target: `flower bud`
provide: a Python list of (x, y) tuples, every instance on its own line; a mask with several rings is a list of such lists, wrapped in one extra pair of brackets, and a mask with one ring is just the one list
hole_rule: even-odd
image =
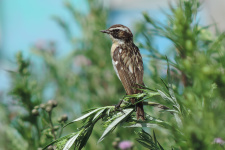
[(185, 43), (185, 47), (187, 50), (188, 51), (192, 51), (193, 49), (193, 44), (191, 40), (186, 40)]
[(192, 31), (190, 29), (186, 30), (186, 32), (187, 36), (191, 38), (192, 36)]
[(45, 109), (46, 112), (51, 112), (52, 110), (52, 106), (47, 106)]
[(37, 109), (33, 109), (32, 111), (32, 115), (37, 116), (39, 115), (39, 113)]
[(65, 114), (61, 116), (61, 120), (65, 122), (66, 121), (68, 120), (68, 116)]
[(49, 146), (48, 146), (47, 150), (54, 150), (53, 146), (51, 145)]
[(28, 69), (24, 68), (23, 70), (23, 74), (28, 74)]
[(45, 109), (45, 104), (40, 104), (40, 108)]
[(123, 141), (121, 142), (120, 142), (118, 146), (119, 146), (119, 148), (123, 150), (127, 149), (131, 149), (134, 145), (133, 142), (129, 141)]
[(204, 66), (203, 68), (202, 66), (202, 71), (204, 75), (210, 75), (212, 72), (212, 68), (211, 70), (210, 66)]
[(58, 105), (58, 102), (54, 100), (53, 99), (52, 106), (55, 107)]
[(60, 123), (62, 122), (62, 117), (61, 117), (56, 120)]
[(58, 104), (58, 102), (54, 100), (49, 100), (47, 103), (47, 105), (49, 105), (53, 107), (56, 107)]
[(183, 65), (187, 71), (190, 71), (192, 67), (191, 61), (188, 59), (184, 59), (183, 61)]
[(54, 126), (54, 131), (56, 131), (61, 127), (58, 126)]
[(40, 107), (38, 105), (34, 107), (34, 109), (38, 109)]
[(53, 106), (53, 100), (49, 100), (47, 103), (47, 105), (52, 106)]
[(118, 136), (116, 139), (115, 137), (115, 141), (118, 142), (121, 140)]
[(112, 144), (112, 146), (116, 149), (118, 149), (118, 142), (114, 141)]

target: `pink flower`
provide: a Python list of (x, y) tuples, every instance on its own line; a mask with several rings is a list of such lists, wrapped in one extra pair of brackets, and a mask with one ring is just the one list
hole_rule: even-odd
[(224, 145), (222, 144), (225, 144), (225, 141), (221, 138), (215, 138), (214, 141), (214, 143), (220, 144)]
[(122, 150), (127, 150), (132, 148), (133, 147), (133, 143), (130, 141), (123, 141), (119, 143), (119, 148)]
[(79, 67), (84, 66), (88, 66), (92, 64), (91, 60), (86, 57), (87, 56), (81, 55), (77, 55), (76, 57), (75, 55), (74, 61), (74, 65)]
[(34, 45), (35, 47), (36, 48), (41, 50), (46, 49), (46, 42), (47, 41), (43, 40), (39, 39), (41, 40), (37, 40)]

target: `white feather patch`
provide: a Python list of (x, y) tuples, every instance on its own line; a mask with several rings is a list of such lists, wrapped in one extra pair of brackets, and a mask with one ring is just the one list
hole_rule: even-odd
[(132, 74), (133, 72), (133, 65), (131, 64), (129, 64), (129, 70)]
[(131, 59), (129, 58), (126, 63), (127, 66), (131, 64)]
[(121, 80), (119, 76), (118, 71), (116, 67), (116, 66), (118, 63), (118, 61), (115, 62), (112, 60), (113, 67), (116, 73), (117, 77)]
[(124, 63), (125, 64), (126, 64), (129, 58), (127, 57), (125, 57), (123, 61)]
[(109, 29), (110, 31), (118, 29), (124, 31), (128, 32), (130, 31), (126, 28), (120, 27), (115, 27), (117, 28), (113, 28)]
[(114, 37), (110, 35), (111, 38), (113, 43), (116, 43), (118, 45), (124, 44), (124, 40), (115, 38)]
[(138, 64), (138, 57), (136, 57), (136, 61)]
[(142, 68), (140, 64), (139, 63), (138, 68), (141, 72)]

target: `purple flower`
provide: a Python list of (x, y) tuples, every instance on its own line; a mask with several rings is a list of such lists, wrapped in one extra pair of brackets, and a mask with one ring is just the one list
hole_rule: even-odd
[(225, 141), (221, 138), (215, 138), (214, 141), (214, 143), (221, 144), (225, 144)]
[(46, 41), (39, 39), (41, 40), (37, 40), (34, 45), (36, 47), (34, 48), (41, 49), (42, 50), (46, 48)]
[(76, 57), (75, 55), (74, 61), (74, 65), (78, 67), (84, 66), (88, 66), (92, 64), (91, 60), (86, 57), (87, 56), (81, 55), (77, 55)]
[(133, 143), (130, 141), (123, 141), (119, 143), (119, 148), (122, 150), (127, 150), (133, 147)]

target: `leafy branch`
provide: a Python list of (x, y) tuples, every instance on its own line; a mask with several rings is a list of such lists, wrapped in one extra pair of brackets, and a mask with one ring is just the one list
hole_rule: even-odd
[(139, 138), (136, 139), (137, 141), (145, 147), (151, 150), (164, 150), (163, 148), (158, 141), (157, 142), (156, 136), (153, 130), (153, 139), (151, 135), (146, 132), (142, 129), (142, 131), (137, 132), (137, 133), (139, 137)]
[[(173, 127), (169, 123), (160, 119), (154, 117), (146, 113), (146, 120), (142, 121), (136, 119), (135, 115), (131, 114), (135, 111), (134, 105), (129, 102), (129, 98), (135, 98), (140, 100), (136, 102), (144, 101), (144, 105), (149, 106), (157, 107), (161, 109), (166, 112), (172, 113), (177, 121), (178, 126), (181, 127), (182, 124), (180, 119), (180, 115), (181, 109), (179, 104), (176, 99), (174, 92), (172, 88), (172, 85), (170, 77), (170, 69), (168, 63), (168, 79), (169, 83), (166, 85), (164, 81), (164, 84), (168, 91), (169, 96), (159, 89), (155, 90), (144, 87), (143, 88), (144, 93), (129, 95), (125, 96), (119, 110), (115, 109), (115, 106), (110, 106), (100, 107), (93, 109), (89, 110), (87, 113), (65, 125), (64, 127), (76, 122), (81, 121), (83, 122), (81, 127), (75, 132), (59, 139), (54, 141), (46, 146), (45, 149), (50, 145), (54, 144), (58, 147), (63, 147), (63, 150), (66, 150), (73, 146), (79, 150), (83, 148), (86, 144), (92, 132), (95, 125), (99, 120), (103, 121), (102, 127), (105, 129), (98, 141), (98, 143), (102, 141), (119, 125), (123, 126), (124, 128), (145, 127), (154, 128), (161, 127), (166, 129), (170, 129)], [(173, 105), (172, 109), (159, 103), (147, 101), (143, 100), (148, 100), (155, 96), (161, 96), (164, 100), (168, 101)], [(138, 135), (143, 138), (143, 134), (147, 134), (143, 131)], [(154, 136), (155, 142), (160, 145), (156, 139), (155, 134)], [(156, 148), (158, 146), (151, 145)], [(138, 140), (139, 142), (142, 140)]]

